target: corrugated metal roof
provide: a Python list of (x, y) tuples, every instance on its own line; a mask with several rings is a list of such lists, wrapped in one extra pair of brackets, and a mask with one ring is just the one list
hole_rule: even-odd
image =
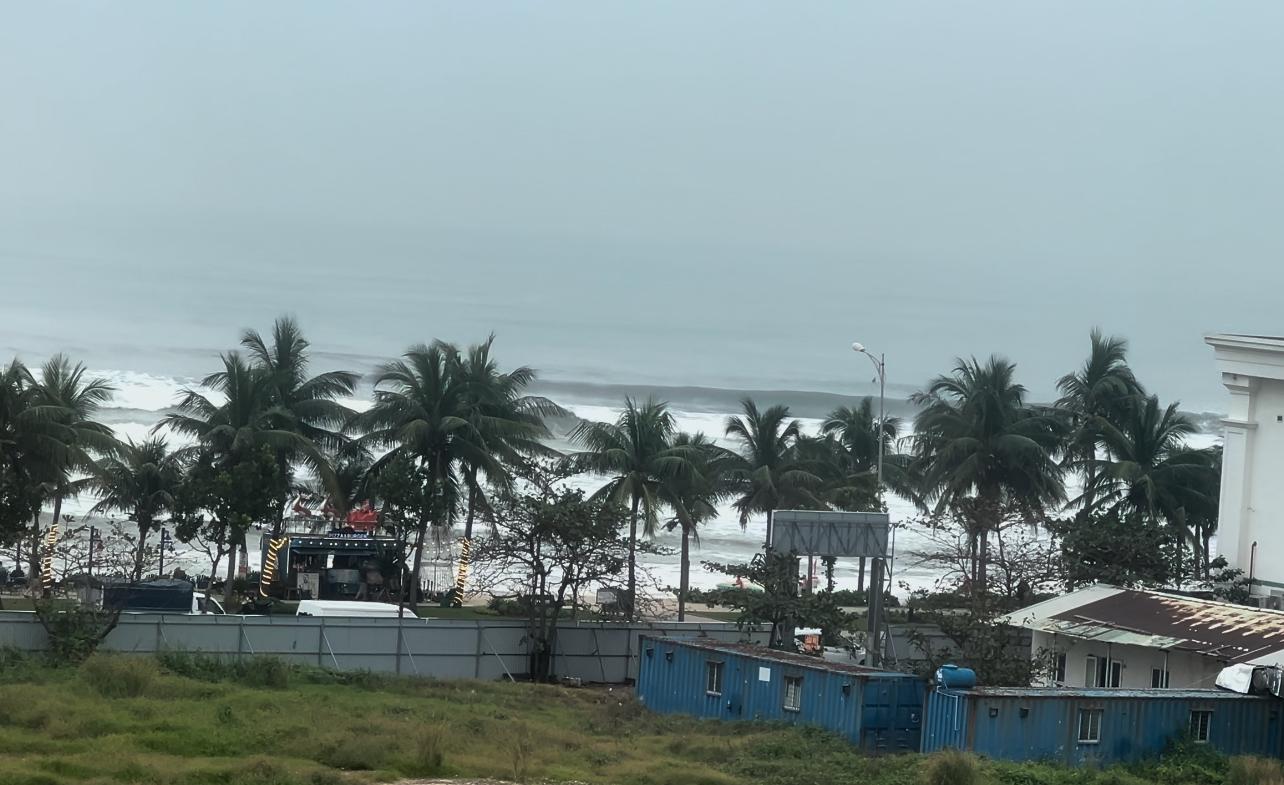
[(825, 671), (866, 675), (881, 674), (899, 676), (909, 676), (907, 674), (845, 663), (829, 661), (816, 657), (774, 649), (750, 643), (733, 643), (707, 638), (691, 638), (646, 636), (647, 640), (695, 647), (707, 650), (750, 656), (762, 660)]
[(942, 692), (992, 697), (1084, 699), (1153, 699), (1157, 698), (1191, 700), (1278, 700), (1269, 696), (1250, 696), (1219, 689), (1162, 689), (1076, 688), (1037, 687), (1023, 688), (978, 687), (964, 690), (942, 690)]
[(1275, 611), (1153, 591), (1092, 587), (1057, 599), (1054, 606), (1046, 607), (1042, 604), (1008, 615), (1008, 623), (1028, 628), (1087, 640), (1193, 652), (1231, 662), (1257, 660), (1284, 649), (1284, 612)]

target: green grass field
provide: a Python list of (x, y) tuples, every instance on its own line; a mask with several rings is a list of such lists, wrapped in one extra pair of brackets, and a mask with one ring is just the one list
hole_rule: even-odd
[[(765, 785), (935, 785), (933, 759), (910, 755), (869, 759), (828, 733), (777, 725), (717, 722), (651, 714), (624, 689), (572, 689), (545, 685), (417, 680), (289, 668), (274, 660), (227, 664), (180, 653), (161, 658), (99, 656), (78, 667), (50, 668), (18, 655), (0, 653), (0, 782), (4, 785), (60, 785), (74, 783), (158, 785), (326, 785), (393, 781), (413, 777), (484, 777), (527, 782), (568, 782), (631, 785), (755, 783)], [(1077, 772), (1041, 765), (980, 764), (978, 783), (998, 782), (1013, 785), (1140, 785), (1147, 782), (1216, 784), (1224, 782), (1225, 760), (1209, 756), (1145, 769)]]

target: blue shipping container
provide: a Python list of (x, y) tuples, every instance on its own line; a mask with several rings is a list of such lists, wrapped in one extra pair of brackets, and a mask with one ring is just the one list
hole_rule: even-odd
[(947, 748), (963, 749), (992, 758), (1008, 760), (1045, 760), (1074, 765), (1130, 761), (1157, 756), (1171, 740), (1186, 737), (1211, 746), (1223, 753), (1278, 757), (1281, 753), (1280, 699), (1272, 697), (1248, 696), (1220, 690), (1005, 688), (951, 690), (937, 687), (928, 694), (923, 736), (924, 753)]
[(650, 709), (664, 713), (681, 713), (724, 720), (769, 720), (816, 726), (835, 731), (869, 752), (916, 751), (919, 746), (925, 684), (916, 676), (824, 661), (817, 658), (759, 647), (702, 639), (685, 639), (643, 636), (637, 694)]

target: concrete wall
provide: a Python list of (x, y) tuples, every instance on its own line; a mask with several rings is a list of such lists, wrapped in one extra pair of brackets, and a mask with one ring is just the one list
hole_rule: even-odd
[(1229, 396), (1225, 421), (1222, 483), (1220, 496), (1217, 552), (1233, 566), (1252, 574), (1254, 595), (1284, 594), (1284, 528), (1277, 525), (1284, 512), (1284, 485), (1278, 481), (1284, 474), (1284, 340), (1243, 336), (1211, 336), (1205, 340), (1215, 348), (1217, 364)]
[[(499, 679), (529, 671), (525, 623), (518, 621), (356, 619), (352, 618), (136, 614), (125, 614), (104, 643), (103, 650), (137, 653), (177, 650), (198, 651), (226, 656), (272, 655), (291, 662), (341, 670), (365, 670), (452, 679), (462, 678)], [(705, 636), (728, 641), (751, 640), (765, 644), (769, 634), (764, 630), (741, 631), (732, 623), (664, 623), (570, 622), (560, 625), (553, 667), (555, 675), (580, 678), (588, 682), (620, 683), (637, 679), (639, 635)], [(0, 645), (33, 651), (44, 649), (47, 636), (33, 612), (0, 612)]]
[(1087, 641), (1034, 631), (1032, 641), (1032, 651), (1037, 657), (1042, 653), (1064, 653), (1066, 657), (1066, 672), (1063, 686), (1080, 688), (1090, 686), (1087, 679), (1088, 657), (1093, 655), (1101, 659), (1107, 658), (1122, 663), (1120, 688), (1144, 689), (1152, 686), (1153, 669), (1168, 668), (1168, 689), (1211, 689), (1223, 664), (1216, 659), (1187, 652), (1164, 652), (1155, 648)]

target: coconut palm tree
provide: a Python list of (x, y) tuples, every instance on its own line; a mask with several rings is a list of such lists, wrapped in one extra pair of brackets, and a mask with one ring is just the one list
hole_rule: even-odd
[(667, 528), (680, 528), (681, 534), (678, 621), (685, 621), (685, 606), (689, 588), (690, 562), (690, 547), (692, 540), (698, 545), (700, 524), (717, 516), (717, 504), (729, 493), (727, 470), (732, 455), (711, 441), (702, 433), (678, 433), (671, 443), (676, 451), (683, 451), (695, 471), (682, 474), (668, 482), (674, 516), (667, 524)]
[(1041, 520), (1047, 506), (1064, 504), (1063, 469), (1055, 460), (1064, 431), (1060, 419), (1049, 412), (1029, 406), (1025, 401), (1025, 388), (1014, 381), (1015, 365), (994, 355), (987, 362), (959, 359), (952, 373), (932, 380), (928, 388), (911, 399), (923, 408), (916, 421), (914, 452), (923, 481), (924, 498), (935, 503), (937, 512), (950, 506), (969, 522), (970, 551), (973, 559), (972, 587), (978, 597), (985, 593), (989, 533), (996, 528), (1005, 509), (1019, 510), (1031, 521)]
[(458, 378), (458, 349), (441, 341), (428, 345), (416, 345), (403, 354), (402, 359), (383, 364), (374, 377), (374, 402), (370, 409), (354, 417), (350, 426), (360, 434), (358, 445), (372, 451), (387, 450), (372, 464), (371, 471), (377, 474), (382, 467), (402, 456), (420, 469), (426, 480), (425, 497), (430, 500), (431, 510), (415, 534), (411, 587), (417, 592), (425, 538), (429, 522), (439, 530), (449, 527), (456, 520), (461, 492), (460, 467), (468, 465), (489, 476), (498, 477), (505, 472), (483, 428), (476, 422), (467, 386)]
[[(115, 390), (105, 379), (89, 376), (84, 364), (73, 363), (64, 355), (56, 354), (42, 365), (39, 379), (31, 379), (30, 419), (43, 421), (51, 440), (45, 440), (45, 446), (51, 449), (36, 462), (41, 471), (36, 477), (43, 485), (45, 499), (53, 502), (52, 526), (60, 522), (63, 499), (79, 492), (86, 482), (80, 476), (93, 471), (95, 455), (110, 455), (120, 448), (110, 428), (94, 419), (103, 405), (111, 401)], [(38, 554), (33, 553), (32, 581), (36, 580)], [(38, 519), (34, 528), (37, 542), (40, 537)]]
[[(338, 400), (353, 395), (359, 376), (349, 371), (333, 371), (309, 377), (310, 345), (293, 317), (280, 317), (274, 324), (270, 343), (254, 329), (246, 330), (240, 340), (253, 365), (269, 375), (269, 403), (275, 429), (295, 432), (326, 453), (335, 454), (344, 447), (346, 440), (341, 431), (353, 413)], [(283, 448), (277, 454), (281, 474), (288, 478), (293, 464), (301, 458), (291, 450)], [(320, 465), (322, 485), (333, 486), (336, 481), (329, 460)], [(284, 516), (285, 496), (280, 501), (277, 519), (274, 523), (274, 537), (279, 535)]]
[(1098, 461), (1093, 487), (1084, 491), (1092, 494), (1094, 508), (1106, 508), (1122, 515), (1135, 514), (1168, 526), (1178, 547), (1189, 540), (1187, 512), (1202, 514), (1217, 505), (1218, 473), (1215, 468), (1216, 455), (1213, 451), (1188, 448), (1185, 440), (1197, 430), (1193, 422), (1179, 412), (1177, 402), (1164, 407), (1153, 394), (1129, 407), (1118, 425), (1100, 417), (1094, 423), (1101, 436), (1108, 457)]
[(1118, 424), (1136, 398), (1144, 394), (1126, 360), (1127, 342), (1122, 338), (1105, 336), (1095, 327), (1090, 334), (1090, 352), (1082, 367), (1076, 372), (1064, 376), (1056, 383), (1061, 396), (1054, 405), (1069, 418), (1072, 428), (1065, 450), (1065, 460), (1068, 468), (1082, 475), (1084, 490), (1082, 498), (1085, 507), (1092, 507), (1098, 453), (1104, 446), (1098, 422), (1102, 420)]
[[(247, 461), (259, 461), (262, 450), (269, 450), (275, 456), (288, 455), (309, 467), (319, 476), (332, 483), (333, 473), (326, 455), (319, 447), (292, 425), (294, 417), (278, 403), (278, 380), (273, 372), (249, 363), (239, 352), (230, 352), (222, 356), (223, 369), (202, 379), (201, 387), (213, 394), (214, 398), (198, 389), (184, 389), (173, 411), (163, 417), (153, 429), (153, 433), (166, 428), (194, 440), (195, 444), (177, 451), (181, 461), (200, 458), (216, 468), (229, 469)], [(231, 600), (231, 587), (236, 574), (238, 548), (243, 545), (243, 532), (233, 532), (228, 544), (232, 547), (227, 566), (227, 601)], [(279, 487), (274, 490), (274, 499), (283, 500), (289, 489), (288, 476), (278, 474)]]
[(174, 504), (174, 497), (183, 479), (182, 467), (176, 456), (170, 452), (164, 438), (155, 437), (139, 443), (129, 440), (122, 445), (119, 453), (100, 460), (90, 478), (89, 488), (101, 498), (91, 511), (92, 515), (116, 510), (125, 514), (138, 526), (138, 531), (132, 580), (141, 580), (146, 541), (159, 516)]
[[(56, 474), (55, 468), (64, 464), (68, 458), (67, 446), (63, 440), (67, 435), (54, 416), (58, 412), (36, 406), (36, 385), (33, 376), (23, 363), (16, 358), (0, 369), (0, 537), (6, 540), (20, 538), (33, 521), (37, 522), (45, 487), (41, 479)], [(38, 542), (38, 525), (34, 535)]]
[(450, 370), (462, 387), (470, 422), (484, 440), (493, 456), (499, 459), (499, 472), (489, 472), (481, 465), (466, 461), (460, 467), (467, 494), (464, 540), (471, 540), (476, 513), (491, 509), (482, 478), (492, 485), (507, 487), (512, 480), (506, 466), (529, 456), (553, 456), (557, 453), (541, 441), (550, 435), (544, 421), (546, 417), (565, 416), (567, 412), (547, 398), (523, 394), (536, 377), (534, 369), (524, 366), (502, 373), (491, 353), (495, 337), (493, 333), (484, 341), (456, 354)]
[(775, 510), (790, 507), (813, 507), (822, 508), (826, 506), (818, 494), (823, 478), (801, 461), (797, 447), (802, 434), (800, 422), (790, 419), (788, 406), (776, 405), (761, 411), (752, 399), (743, 399), (742, 404), (743, 414), (728, 417), (724, 433), (737, 442), (740, 448), (728, 465), (727, 473), (737, 495), (734, 505), (743, 528), (754, 513), (764, 513), (767, 517), (766, 543), (770, 546)]
[(628, 581), (626, 602), (629, 618), (633, 618), (635, 607), (636, 577), (636, 556), (639, 519), (643, 524), (643, 532), (650, 537), (654, 532), (661, 506), (668, 502), (680, 517), (686, 517), (687, 511), (675, 495), (674, 482), (692, 481), (696, 472), (690, 447), (675, 447), (673, 442), (676, 431), (675, 422), (665, 403), (648, 400), (640, 405), (629, 398), (615, 423), (584, 422), (572, 432), (571, 439), (585, 449), (571, 457), (580, 470), (610, 477), (609, 481), (593, 495), (593, 499), (607, 499), (614, 503), (628, 506), (630, 510)]

